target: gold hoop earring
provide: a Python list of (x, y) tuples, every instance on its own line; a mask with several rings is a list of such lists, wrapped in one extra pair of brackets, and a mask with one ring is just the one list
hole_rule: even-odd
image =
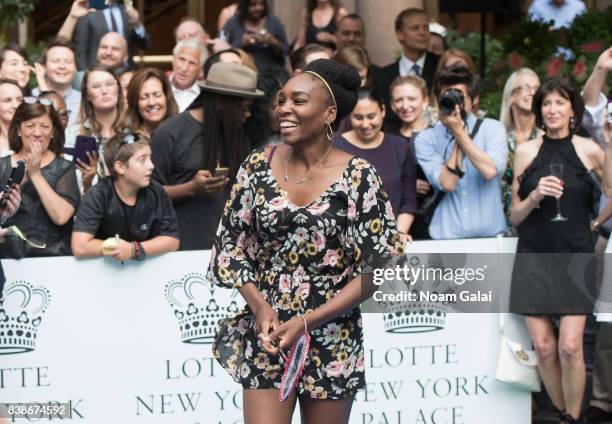
[(330, 124), (328, 123), (326, 123), (326, 128), (325, 126), (326, 131), (326, 135), (327, 139), (331, 142), (333, 137), (333, 131)]

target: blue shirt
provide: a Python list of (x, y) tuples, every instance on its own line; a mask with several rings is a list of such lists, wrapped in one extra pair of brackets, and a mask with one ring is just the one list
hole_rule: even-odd
[[(484, 119), (473, 141), (476, 146), (490, 156), (494, 162), (497, 170), (497, 176), (488, 182), (466, 156), (460, 168), (466, 173), (458, 182), (455, 191), (446, 194), (436, 209), (429, 228), (432, 239), (451, 239), (485, 237), (491, 237), (506, 232), (506, 223), (503, 211), (501, 192), (501, 179), (506, 167), (508, 153), (506, 132), (502, 122), (490, 119)], [(415, 144), (417, 159), (429, 181), (436, 190), (441, 190), (440, 179), (441, 172), (452, 151), (455, 141), (451, 134), (442, 123), (438, 122), (435, 126), (420, 133), (415, 140)], [(467, 129), (470, 134), (477, 120), (470, 114), (467, 119)]]
[(534, 0), (534, 1), (529, 8), (528, 15), (530, 20), (535, 21), (541, 21), (546, 22), (553, 21), (553, 29), (557, 30), (564, 27), (570, 27), (575, 17), (586, 12), (585, 4), (580, 0), (565, 0), (561, 6), (557, 6), (553, 0)]

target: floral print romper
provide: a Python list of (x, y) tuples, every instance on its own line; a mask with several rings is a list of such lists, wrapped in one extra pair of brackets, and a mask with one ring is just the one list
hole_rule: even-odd
[[(247, 283), (255, 283), (263, 297), (277, 313), (281, 324), (299, 313), (306, 313), (323, 304), (334, 296), (351, 280), (386, 258), (403, 251), (391, 207), (375, 169), (366, 161), (355, 156), (350, 161), (342, 176), (313, 202), (301, 207), (293, 204), (279, 185), (261, 148), (251, 153), (239, 169), (212, 248), (208, 277), (213, 283), (226, 288), (238, 288)], [(321, 399), (338, 399), (352, 396), (365, 385), (363, 339), (361, 314), (358, 307), (311, 331), (310, 349), (298, 389), (299, 394)], [(234, 317), (222, 321), (213, 346), (213, 353), (222, 366), (246, 389), (279, 389), (284, 367), (279, 356), (270, 355), (263, 349), (257, 336), (254, 314), (247, 307)]]

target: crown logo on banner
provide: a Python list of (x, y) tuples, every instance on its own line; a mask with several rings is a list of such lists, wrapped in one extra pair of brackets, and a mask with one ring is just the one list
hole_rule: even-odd
[(214, 287), (201, 273), (186, 274), (181, 280), (175, 280), (168, 283), (165, 288), (165, 296), (177, 319), (178, 319), (182, 342), (192, 344), (212, 344), (219, 321), (237, 312), (239, 308), (235, 301), (231, 301), (227, 307), (218, 305), (214, 297)]
[[(394, 303), (388, 305), (383, 316), (384, 327), (386, 332), (403, 334), (408, 333), (421, 333), (441, 330), (445, 328), (447, 312), (452, 309), (444, 303), (440, 302), (424, 301), (418, 300), (413, 302), (406, 301)], [(436, 281), (420, 282), (412, 285), (410, 291), (415, 294), (419, 299), (419, 292), (423, 290), (430, 290), (440, 293), (445, 291), (447, 285), (444, 281), (434, 280)], [(435, 256), (429, 256), (426, 267), (445, 269), (439, 257)], [(420, 257), (413, 256), (409, 260), (411, 267), (417, 267), (421, 262)], [(399, 285), (405, 287), (405, 285)]]
[(16, 281), (5, 287), (3, 296), (0, 300), (0, 355), (17, 354), (32, 351), (36, 348), (36, 341), (38, 330), (42, 320), (42, 316), (45, 312), (50, 302), (50, 293), (45, 287), (37, 286), (36, 287), (25, 281)]
[(446, 321), (446, 308), (442, 305), (430, 303), (422, 303), (418, 302), (408, 306), (401, 306), (398, 311), (385, 313), (383, 316), (385, 331), (389, 333), (418, 333), (435, 331), (444, 329)]

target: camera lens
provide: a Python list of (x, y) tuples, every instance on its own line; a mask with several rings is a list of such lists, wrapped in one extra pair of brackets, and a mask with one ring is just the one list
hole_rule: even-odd
[(464, 101), (463, 97), (463, 93), (459, 90), (455, 89), (450, 89), (443, 92), (440, 96), (438, 100), (439, 110), (442, 115), (451, 115), (454, 111), (458, 104), (463, 110)]

